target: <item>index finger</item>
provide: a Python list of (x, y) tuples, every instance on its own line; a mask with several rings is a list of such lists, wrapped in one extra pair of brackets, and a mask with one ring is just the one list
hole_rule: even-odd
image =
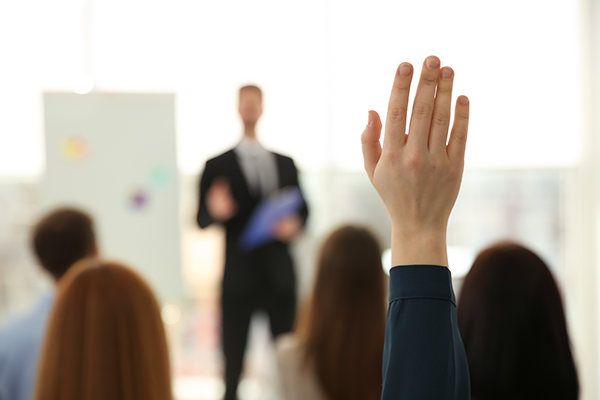
[(388, 107), (388, 111), (386, 121), (385, 133), (383, 146), (384, 150), (398, 149), (404, 145), (406, 141), (406, 125), (408, 101), (413, 71), (413, 66), (409, 63), (402, 63), (398, 68), (395, 77)]

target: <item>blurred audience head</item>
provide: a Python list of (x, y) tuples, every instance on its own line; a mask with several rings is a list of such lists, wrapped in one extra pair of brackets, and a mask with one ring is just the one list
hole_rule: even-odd
[(164, 328), (157, 302), (150, 287), (139, 275), (123, 265), (91, 259), (81, 261), (68, 271), (59, 283), (57, 297), (49, 323), (41, 358), (35, 400), (168, 400), (172, 398), (171, 391), (169, 360)]
[(93, 222), (89, 215), (79, 210), (68, 208), (62, 208), (54, 211), (44, 216), (35, 226), (32, 237), (32, 247), (40, 264), (56, 279), (60, 279), (73, 264), (84, 258), (96, 255), (97, 251)]
[(462, 287), (458, 304), (458, 323), (467, 354), (470, 369), (473, 399), (481, 400), (496, 399), (547, 399), (577, 400), (579, 391), (578, 378), (571, 351), (564, 311), (559, 290), (549, 269), (535, 253), (515, 243), (503, 242), (486, 249), (479, 254), (466, 278)]
[(313, 369), (324, 393), (331, 400), (362, 400), (379, 399), (381, 395), (382, 375), (381, 369), (385, 329), (386, 307), (385, 277), (382, 267), (381, 250), (377, 240), (367, 229), (356, 226), (344, 226), (332, 232), (322, 245), (319, 255), (313, 296), (301, 312), (297, 329), (298, 338), (304, 348), (306, 365)]
[(243, 121), (246, 126), (254, 126), (262, 114), (262, 91), (258, 86), (251, 85), (240, 88), (239, 95), (239, 112)]

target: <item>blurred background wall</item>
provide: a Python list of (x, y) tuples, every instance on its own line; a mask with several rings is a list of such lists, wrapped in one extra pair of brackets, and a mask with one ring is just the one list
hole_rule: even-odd
[[(45, 208), (41, 186), (47, 172), (44, 92), (108, 94), (174, 94), (174, 127), (178, 176), (170, 190), (178, 201), (180, 262), (177, 273), (184, 277), (181, 298), (163, 298), (163, 317), (169, 329), (177, 398), (182, 399), (217, 399), (221, 392), (219, 343), (218, 294), (222, 262), (222, 232), (216, 227), (201, 232), (195, 225), (198, 175), (207, 159), (235, 145), (242, 131), (236, 112), (237, 90), (242, 84), (254, 83), (264, 88), (265, 113), (258, 131), (264, 146), (295, 158), (312, 212), (307, 230), (295, 245), (302, 294), (309, 291), (319, 240), (334, 227), (347, 221), (368, 224), (388, 247), (390, 229), (386, 212), (363, 172), (359, 138), (370, 108), (384, 115), (395, 67), (408, 60), (419, 70), (423, 58), (433, 53), (456, 71), (455, 93), (469, 95), (472, 105), (467, 167), (462, 190), (450, 223), (451, 262), (457, 290), (474, 254), (483, 247), (499, 239), (516, 239), (532, 247), (548, 261), (563, 290), (583, 387), (583, 400), (600, 398), (599, 298), (600, 226), (600, 124), (597, 117), (600, 113), (600, 1), (588, 0), (479, 2), (472, 0), (433, 1), (373, 0), (368, 2), (334, 0), (293, 2), (274, 1), (122, 0), (0, 0), (0, 218), (0, 322), (28, 307), (50, 283), (38, 270), (28, 250), (28, 229)], [(275, 374), (264, 317), (258, 315), (253, 326), (246, 377), (241, 388), (245, 399), (276, 399), (271, 382)], [(141, 154), (131, 153), (131, 164), (142, 163)]]

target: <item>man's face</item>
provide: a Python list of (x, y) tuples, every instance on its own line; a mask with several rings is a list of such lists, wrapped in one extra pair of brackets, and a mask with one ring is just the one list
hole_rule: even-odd
[(240, 97), (239, 108), (239, 112), (242, 119), (245, 124), (255, 124), (258, 120), (262, 114), (262, 100), (260, 95), (258, 92), (249, 90), (241, 93)]

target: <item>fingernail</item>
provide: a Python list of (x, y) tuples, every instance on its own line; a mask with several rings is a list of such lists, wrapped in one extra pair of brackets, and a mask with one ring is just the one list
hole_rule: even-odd
[(368, 126), (371, 126), (372, 124), (372, 118), (370, 112), (368, 112)]
[(412, 67), (411, 65), (407, 63), (402, 63), (404, 64), (401, 64), (399, 72), (400, 76), (405, 77), (409, 76), (410, 75), (412, 71)]
[(469, 99), (465, 96), (461, 96), (459, 100), (459, 104), (462, 106), (466, 106), (469, 105)]
[(438, 58), (434, 56), (429, 56), (426, 61), (426, 65), (428, 69), (437, 69), (439, 66), (439, 60)]
[(452, 78), (453, 74), (453, 72), (451, 68), (443, 68), (441, 74), (443, 79), (448, 79)]

